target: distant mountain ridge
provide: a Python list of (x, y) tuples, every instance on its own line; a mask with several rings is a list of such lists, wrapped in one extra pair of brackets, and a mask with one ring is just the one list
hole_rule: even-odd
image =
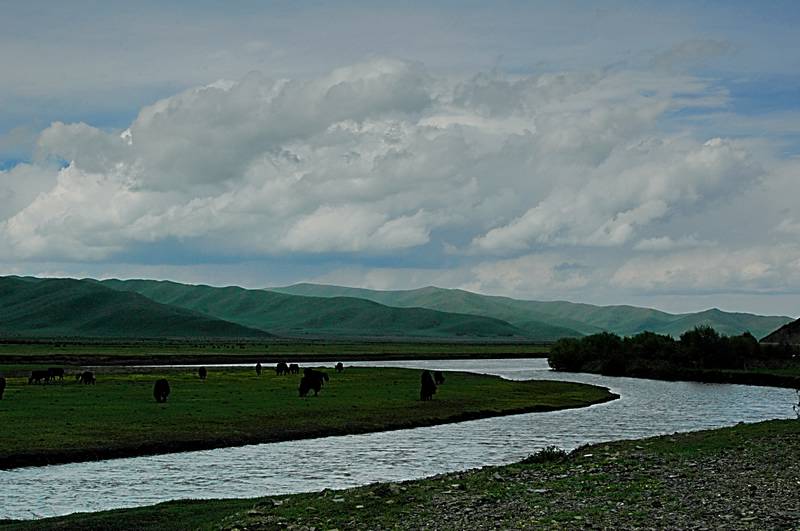
[(410, 290), (384, 291), (305, 283), (290, 286), (267, 289), (280, 293), (325, 297), (346, 296), (359, 297), (391, 306), (404, 307), (419, 307), (494, 317), (502, 319), (532, 334), (536, 326), (545, 325), (560, 327), (585, 334), (607, 331), (623, 335), (632, 335), (646, 330), (676, 336), (697, 326), (707, 325), (726, 335), (735, 335), (748, 331), (757, 337), (763, 337), (793, 319), (786, 316), (763, 316), (745, 313), (735, 313), (712, 309), (701, 312), (682, 314), (672, 314), (653, 309), (625, 305), (611, 306), (601, 306), (563, 301), (529, 301), (497, 296), (483, 295), (462, 290), (428, 287)]
[(200, 285), (188, 285), (165, 281), (139, 280), (107, 280), (99, 282), (104, 286), (123, 292), (134, 292), (160, 303), (194, 311), (202, 314), (281, 335), (296, 337), (344, 337), (464, 339), (518, 341), (539, 339), (500, 319), (469, 314), (458, 314), (423, 308), (395, 308), (360, 298), (346, 297), (329, 298), (292, 295), (262, 290), (250, 290), (238, 287), (215, 287)]
[(269, 333), (180, 308), (160, 304), (138, 294), (117, 291), (93, 282), (70, 279), (42, 279), (27, 277), (0, 277), (0, 337), (72, 337), (135, 338), (199, 337), (214, 338), (268, 338)]
[(87, 337), (156, 338), (177, 337), (264, 338), (274, 335), (311, 338), (350, 338), (491, 341), (552, 341), (562, 337), (574, 337), (606, 330), (626, 336), (647, 330), (676, 336), (699, 325), (708, 325), (729, 336), (747, 331), (760, 338), (789, 322), (791, 318), (725, 312), (715, 309), (689, 314), (671, 314), (652, 309), (629, 306), (598, 306), (560, 301), (543, 302), (482, 295), (462, 290), (430, 287), (413, 290), (385, 291), (307, 284), (271, 289), (246, 289), (238, 287), (216, 287), (149, 280), (42, 279), (31, 277), (0, 277), (0, 337)]

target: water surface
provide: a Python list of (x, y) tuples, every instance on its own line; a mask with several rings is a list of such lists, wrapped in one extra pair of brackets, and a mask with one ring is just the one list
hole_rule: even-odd
[(579, 409), (491, 418), (453, 424), (369, 434), (323, 438), (210, 450), (0, 471), (0, 518), (32, 518), (151, 504), (172, 499), (250, 497), (343, 488), (375, 482), (406, 480), (444, 472), (514, 462), (549, 444), (571, 449), (583, 444), (732, 425), (740, 421), (751, 422), (768, 419), (793, 417), (794, 391), (789, 389), (723, 384), (709, 384), (609, 377), (587, 374), (549, 372), (545, 359), (509, 359), (505, 360), (479, 360), (352, 362), (352, 366), (384, 366), (468, 371), (502, 376), (511, 379), (554, 379), (602, 385), (621, 395), (619, 400)]

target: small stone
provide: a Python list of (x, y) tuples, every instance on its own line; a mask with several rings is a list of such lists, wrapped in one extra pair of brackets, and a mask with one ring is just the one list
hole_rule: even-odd
[(272, 500), (273, 507), (274, 506), (280, 506), (284, 504), (283, 500)]
[(338, 498), (333, 498), (333, 500), (332, 501), (336, 503), (341, 503), (345, 501), (345, 499), (341, 497), (336, 497)]
[(364, 507), (365, 506), (360, 504), (355, 506), (356, 509), (363, 509)]

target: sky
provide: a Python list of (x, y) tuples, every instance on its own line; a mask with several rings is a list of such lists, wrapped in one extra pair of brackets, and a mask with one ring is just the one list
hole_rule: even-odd
[(382, 289), (406, 289), (434, 285), (518, 298), (648, 306), (675, 312), (718, 309), (800, 316), (800, 25), (798, 2), (404, 2), (152, 2), (0, 0), (0, 274), (110, 278), (149, 278), (252, 288), (314, 282)]

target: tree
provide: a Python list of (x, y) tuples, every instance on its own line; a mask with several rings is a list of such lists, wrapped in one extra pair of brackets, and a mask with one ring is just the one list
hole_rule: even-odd
[(553, 370), (562, 371), (577, 372), (582, 369), (585, 357), (582, 340), (574, 338), (561, 338), (551, 347), (548, 358), (548, 363)]
[(721, 368), (725, 366), (725, 342), (718, 332), (709, 326), (697, 326), (693, 330), (685, 332), (680, 336), (680, 347), (681, 361), (691, 366), (701, 368)]

